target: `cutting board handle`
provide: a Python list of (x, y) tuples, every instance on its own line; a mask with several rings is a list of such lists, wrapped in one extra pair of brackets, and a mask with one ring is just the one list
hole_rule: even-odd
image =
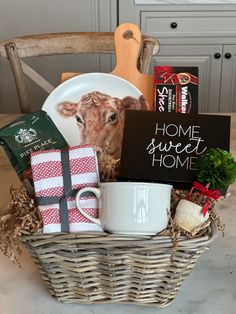
[[(128, 81), (138, 88), (147, 99), (151, 107), (153, 106), (153, 76), (141, 73), (138, 69), (137, 66), (138, 59), (141, 47), (142, 36), (140, 31), (137, 25), (130, 23), (123, 23), (117, 27), (114, 36), (116, 55), (116, 65), (114, 69), (111, 73), (124, 79)], [(78, 74), (72, 73), (72, 75), (69, 73), (64, 73), (64, 76), (62, 76), (62, 81), (71, 77)]]
[(127, 78), (131, 75), (141, 75), (137, 68), (137, 62), (139, 54), (141, 44), (141, 40), (142, 36), (140, 31), (138, 27), (134, 24), (128, 23), (124, 23), (119, 25), (116, 30), (114, 34), (115, 47), (116, 53), (116, 65), (112, 73), (112, 74)]

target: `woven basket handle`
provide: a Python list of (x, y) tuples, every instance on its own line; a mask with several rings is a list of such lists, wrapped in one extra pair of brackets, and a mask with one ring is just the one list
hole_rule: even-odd
[(95, 195), (99, 200), (101, 194), (99, 189), (97, 188), (89, 187), (85, 187), (87, 188), (81, 188), (83, 189), (79, 190), (76, 196), (76, 205), (80, 213), (89, 220), (96, 224), (100, 225), (101, 227), (101, 221), (98, 219), (94, 217), (93, 217), (84, 211), (80, 204), (80, 198), (82, 194), (87, 193), (91, 193), (95, 194)]

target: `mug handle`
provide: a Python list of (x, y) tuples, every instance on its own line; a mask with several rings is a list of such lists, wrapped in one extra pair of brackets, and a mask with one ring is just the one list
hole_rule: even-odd
[(80, 189), (76, 195), (75, 202), (76, 200), (76, 205), (80, 213), (89, 220), (96, 224), (100, 225), (101, 227), (101, 223), (100, 219), (96, 218), (95, 218), (91, 216), (83, 210), (83, 209), (80, 205), (80, 198), (82, 194), (86, 192), (90, 192), (94, 193), (97, 198), (99, 199), (101, 194), (99, 188), (87, 187), (85, 188)]

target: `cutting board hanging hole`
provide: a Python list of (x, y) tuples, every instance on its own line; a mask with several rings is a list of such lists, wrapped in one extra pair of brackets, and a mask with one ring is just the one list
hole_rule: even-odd
[(131, 39), (134, 35), (132, 31), (130, 30), (126, 30), (123, 34), (123, 38), (126, 39)]
[(134, 33), (130, 30), (126, 30), (122, 35), (124, 39), (128, 40), (132, 39), (136, 41), (137, 43), (141, 45), (141, 42), (140, 42), (135, 38)]

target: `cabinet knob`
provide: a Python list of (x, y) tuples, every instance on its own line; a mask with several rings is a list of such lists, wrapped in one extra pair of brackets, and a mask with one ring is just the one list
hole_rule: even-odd
[(215, 53), (214, 56), (215, 59), (220, 59), (221, 58), (221, 54), (219, 53)]
[(173, 29), (177, 28), (178, 24), (176, 22), (172, 22), (170, 25), (171, 28)]
[(227, 59), (230, 59), (232, 57), (231, 53), (225, 53), (224, 57)]

